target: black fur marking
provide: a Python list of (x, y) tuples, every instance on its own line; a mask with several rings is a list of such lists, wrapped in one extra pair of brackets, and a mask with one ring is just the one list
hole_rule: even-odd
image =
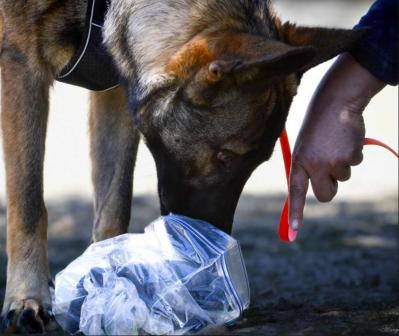
[(55, 33), (57, 40), (60, 44), (71, 45), (76, 49), (78, 48), (81, 43), (83, 35), (83, 31), (84, 29), (81, 23), (81, 22), (76, 21), (72, 21), (61, 29)]
[[(38, 223), (42, 219), (45, 214), (44, 209), (45, 209), (44, 202), (42, 198), (42, 189), (33, 183), (31, 183), (23, 189), (23, 199), (27, 200), (27, 202), (23, 204), (22, 214), (22, 220), (24, 224), (25, 233), (32, 235), (36, 232)], [(27, 181), (38, 181), (37, 178), (39, 177), (33, 177), (32, 176), (33, 180), (28, 179)]]
[(6, 36), (3, 42), (1, 54), (2, 54), (2, 58), (12, 63), (21, 65), (25, 66), (28, 64), (28, 60), (25, 54), (15, 45), (8, 42)]
[(139, 87), (138, 81), (132, 81), (134, 82), (129, 85), (128, 94), (128, 102), (129, 112), (132, 116), (133, 117), (136, 124), (140, 123), (139, 122), (138, 110), (140, 106), (142, 101), (140, 98), (140, 91), (141, 91)]
[(0, 333), (2, 334), (4, 333), (13, 325), (15, 317), (15, 310), (10, 310), (1, 320)]
[(17, 323), (17, 327), (22, 331), (30, 333), (42, 333), (44, 332), (43, 327), (43, 325), (38, 321), (35, 313), (33, 309), (29, 308), (25, 310), (24, 310), (20, 316)]

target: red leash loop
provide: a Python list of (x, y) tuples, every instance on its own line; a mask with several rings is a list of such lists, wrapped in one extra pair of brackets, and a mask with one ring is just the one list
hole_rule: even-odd
[[(279, 231), (279, 236), (282, 241), (287, 242), (295, 242), (298, 232), (291, 229), (289, 222), (289, 197), (287, 197), (282, 212), (280, 220)], [(291, 170), (292, 158), (291, 150), (287, 132), (285, 128), (280, 138), (280, 143), (282, 151), (284, 161), (285, 169), (287, 180), (287, 184), (289, 187), (289, 182), (290, 174)], [(386, 149), (399, 158), (399, 153), (384, 143), (376, 139), (366, 138), (364, 144), (367, 145), (372, 145), (379, 146)]]
[(379, 146), (386, 149), (392, 153), (394, 155), (399, 158), (399, 153), (395, 151), (395, 150), (384, 143), (378, 140), (370, 138), (366, 138), (364, 144), (367, 145), (372, 145)]

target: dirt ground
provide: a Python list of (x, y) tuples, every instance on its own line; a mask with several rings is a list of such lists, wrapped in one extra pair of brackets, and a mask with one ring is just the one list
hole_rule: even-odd
[[(217, 330), (219, 334), (240, 335), (399, 335), (399, 314), (398, 199), (393, 197), (377, 203), (352, 203), (338, 202), (328, 205), (320, 205), (313, 201), (308, 202), (306, 221), (297, 243), (290, 245), (279, 242), (276, 232), (279, 215), (283, 202), (283, 197), (265, 197), (243, 196), (236, 217), (234, 235), (241, 243), (251, 283), (252, 299), (251, 307), (236, 325), (228, 329)], [(90, 235), (92, 214), (90, 202), (81, 199), (49, 204), (49, 256), (53, 276), (86, 249)], [(158, 201), (153, 197), (135, 197), (133, 211), (134, 232), (140, 232), (145, 225), (158, 216)], [(6, 275), (5, 232), (5, 208), (0, 205), (0, 307), (4, 294)]]

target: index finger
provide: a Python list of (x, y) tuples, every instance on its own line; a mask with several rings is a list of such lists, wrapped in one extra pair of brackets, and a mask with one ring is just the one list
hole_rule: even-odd
[(293, 163), (290, 177), (289, 192), (289, 223), (291, 228), (296, 231), (302, 226), (304, 206), (305, 208), (306, 197), (309, 185), (309, 177), (305, 169), (299, 164)]

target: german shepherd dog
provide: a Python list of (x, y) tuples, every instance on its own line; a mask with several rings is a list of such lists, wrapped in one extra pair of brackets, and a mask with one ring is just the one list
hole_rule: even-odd
[[(92, 240), (97, 241), (127, 232), (131, 207), (133, 170), (139, 138), (141, 133), (156, 162), (161, 214), (176, 213), (208, 221), (226, 232), (230, 232), (237, 203), (245, 183), (257, 166), (270, 158), (276, 141), (283, 130), (289, 109), (303, 73), (312, 67), (350, 49), (362, 35), (362, 31), (301, 27), (279, 20), (268, 0), (111, 0), (103, 29), (103, 40), (125, 82), (117, 88), (104, 92), (91, 92), (90, 119), (91, 154), (95, 195), (95, 216)], [(47, 255), (47, 213), (43, 198), (43, 163), (49, 102), (49, 89), (57, 75), (71, 59), (82, 38), (88, 0), (0, 0), (2, 125), (7, 183), (7, 248), (8, 260), (6, 293), (2, 312), (4, 329), (9, 332), (45, 332), (50, 320), (51, 302), (49, 287), (51, 283)]]

